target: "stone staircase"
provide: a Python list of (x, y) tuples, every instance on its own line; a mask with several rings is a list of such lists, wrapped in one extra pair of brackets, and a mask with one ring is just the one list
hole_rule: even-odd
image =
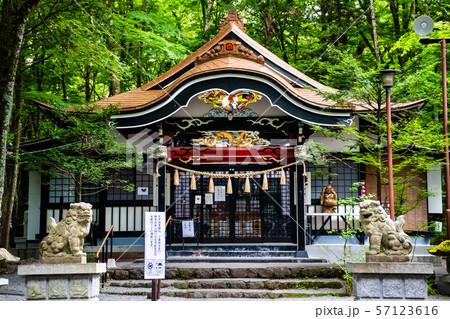
[[(267, 299), (290, 298), (302, 298), (326, 296), (346, 296), (345, 282), (341, 279), (339, 270), (326, 263), (230, 263), (193, 263), (167, 263), (166, 268), (166, 279), (162, 280), (161, 291), (161, 300), (216, 299)], [(143, 280), (143, 263), (130, 263), (108, 271), (110, 280), (104, 286), (103, 294), (130, 296), (146, 296), (151, 292), (152, 280)]]
[(296, 258), (296, 246), (292, 244), (244, 244), (240, 245), (236, 244), (227, 246), (221, 245), (197, 245), (193, 244), (183, 245), (171, 245), (167, 250), (167, 262), (176, 263), (192, 262), (194, 260), (197, 262), (222, 263), (232, 263), (236, 262), (240, 263), (244, 262), (261, 263), (273, 262), (280, 263), (305, 262), (312, 263), (325, 262), (325, 260), (318, 258)]

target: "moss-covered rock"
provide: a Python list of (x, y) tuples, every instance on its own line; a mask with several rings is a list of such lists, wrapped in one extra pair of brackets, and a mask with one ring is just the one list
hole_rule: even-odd
[(447, 241), (444, 241), (437, 246), (433, 247), (427, 249), (430, 254), (438, 256), (450, 256), (450, 240), (445, 240)]

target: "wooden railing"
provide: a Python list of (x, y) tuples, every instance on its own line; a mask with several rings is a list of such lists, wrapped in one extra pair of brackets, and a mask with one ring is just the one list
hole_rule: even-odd
[[(96, 254), (97, 261), (99, 259), (100, 251), (102, 251), (103, 248), (105, 244), (105, 241), (107, 244), (107, 240), (110, 234), (111, 234), (114, 227), (114, 225), (111, 225), (111, 226), (105, 237)], [(112, 256), (112, 251), (113, 247), (112, 238), (111, 236), (111, 246), (110, 244), (111, 250), (110, 248), (111, 258)], [(103, 259), (105, 258), (101, 258)], [(103, 261), (105, 260), (101, 260)], [(107, 252), (106, 253), (107, 255)]]

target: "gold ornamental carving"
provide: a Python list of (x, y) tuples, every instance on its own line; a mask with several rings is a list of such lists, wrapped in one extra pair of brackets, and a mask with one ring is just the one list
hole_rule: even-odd
[(191, 140), (194, 145), (205, 145), (209, 147), (224, 146), (244, 147), (248, 146), (259, 145), (267, 146), (270, 145), (270, 142), (266, 140), (259, 137), (259, 132), (255, 131), (207, 131), (209, 132), (201, 131), (204, 135), (203, 137)]
[(234, 40), (225, 40), (218, 43), (218, 44), (203, 55), (197, 57), (195, 61), (195, 66), (215, 59), (228, 57), (232, 57), (249, 60), (259, 64), (264, 65), (264, 58), (262, 55), (256, 56), (253, 51), (241, 45), (241, 42)]

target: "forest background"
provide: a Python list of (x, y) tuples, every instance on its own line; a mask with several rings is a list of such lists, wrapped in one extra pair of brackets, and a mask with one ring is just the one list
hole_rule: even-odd
[(15, 227), (23, 222), (19, 217), (27, 203), (20, 167), (19, 143), (51, 136), (51, 124), (30, 100), (35, 99), (54, 105), (64, 106), (84, 104), (136, 88), (154, 79), (174, 66), (217, 34), (221, 20), (229, 10), (236, 10), (243, 19), (249, 35), (285, 61), (317, 81), (338, 89), (343, 96), (366, 96), (378, 92), (371, 98), (380, 101), (382, 92), (373, 90), (371, 86), (379, 70), (387, 68), (402, 70), (391, 93), (395, 101), (411, 101), (425, 98), (429, 100), (424, 108), (415, 111), (416, 125), (436, 137), (442, 135), (442, 103), (440, 45), (422, 45), (413, 30), (413, 22), (418, 16), (427, 15), (435, 21), (434, 38), (450, 37), (450, 3), (446, 0), (286, 0), (244, 0), (238, 1), (186, 0), (0, 0), (2, 13), (0, 27), (0, 121), (1, 125), (0, 164), (0, 201), (3, 225), (12, 223), (13, 235)]

